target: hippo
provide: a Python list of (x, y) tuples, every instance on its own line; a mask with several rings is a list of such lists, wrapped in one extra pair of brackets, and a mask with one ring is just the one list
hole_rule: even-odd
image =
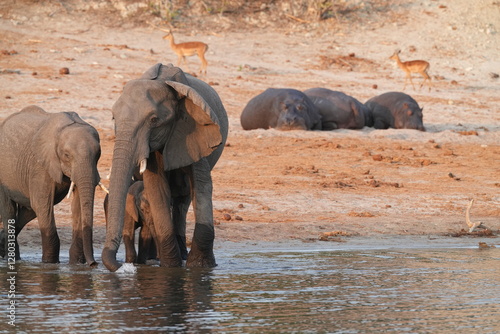
[(365, 125), (365, 117), (367, 117), (368, 111), (365, 105), (360, 102), (356, 99), (342, 92), (332, 90), (324, 88), (314, 88), (303, 91), (311, 100), (319, 110), (322, 118), (322, 130), (349, 129), (362, 129)]
[(321, 117), (317, 108), (309, 98), (302, 92), (294, 89), (282, 88), (269, 88), (262, 93), (252, 98), (245, 107), (242, 112), (240, 120), (243, 129), (248, 130), (261, 128), (266, 129), (271, 128), (275, 128), (279, 130), (321, 130)]
[(370, 110), (373, 121), (373, 126), (377, 129), (385, 129), (389, 128), (402, 129), (414, 129), (424, 131), (423, 118), (422, 110), (414, 99), (410, 96), (404, 93), (398, 92), (389, 92), (374, 97), (368, 100), (364, 105)]

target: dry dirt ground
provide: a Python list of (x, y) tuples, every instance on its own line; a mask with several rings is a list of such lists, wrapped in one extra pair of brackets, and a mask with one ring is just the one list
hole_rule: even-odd
[[(497, 235), (500, 229), (500, 88), (498, 76), (500, 69), (500, 2), (491, 0), (477, 1), (461, 0), (445, 1), (395, 1), (388, 12), (362, 16), (355, 20), (339, 18), (335, 25), (305, 23), (292, 15), (285, 17), (286, 26), (271, 28), (259, 23), (259, 15), (249, 18), (247, 27), (239, 27), (224, 15), (206, 18), (220, 23), (220, 29), (208, 31), (190, 27), (174, 30), (177, 41), (201, 40), (209, 44), (208, 74), (201, 77), (218, 91), (227, 110), (230, 122), (229, 140), (223, 155), (213, 172), (216, 239), (232, 241), (256, 240), (279, 241), (293, 239), (317, 241), (324, 232), (333, 240), (350, 242), (351, 238), (410, 235), (446, 236), (458, 234), (466, 227), (464, 217), (466, 205), (472, 197), (476, 202), (472, 210), (473, 220), (481, 220)], [(98, 165), (105, 184), (112, 157), (113, 139), (111, 109), (126, 82), (137, 77), (156, 62), (175, 63), (176, 57), (162, 38), (164, 33), (147, 25), (137, 26), (129, 24), (103, 25), (93, 13), (66, 7), (56, 1), (0, 5), (0, 119), (33, 103), (50, 112), (75, 111), (100, 131), (103, 154)], [(345, 92), (364, 102), (371, 97), (388, 91), (403, 90), (404, 75), (387, 57), (400, 48), (402, 60), (421, 58), (431, 62), (432, 90), (407, 87), (405, 92), (412, 95), (424, 109), (424, 123), (429, 131), (364, 129), (326, 132), (281, 132), (273, 130), (243, 131), (238, 116), (249, 99), (269, 87), (288, 87), (302, 90), (314, 87), (324, 87)], [(70, 204), (66, 200), (57, 206), (56, 219), (63, 245), (67, 248), (71, 239)], [(100, 255), (105, 229), (102, 207), (103, 192), (97, 191), (95, 229), (96, 253)], [(21, 252), (27, 247), (39, 252), (39, 236), (35, 220), (20, 234)], [(197, 58), (190, 58), (186, 71), (197, 71), (199, 64)], [(69, 69), (68, 75), (58, 73), (63, 66)], [(415, 84), (422, 80), (414, 76)]]

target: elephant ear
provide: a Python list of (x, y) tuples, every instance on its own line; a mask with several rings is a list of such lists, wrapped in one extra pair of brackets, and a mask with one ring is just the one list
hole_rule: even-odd
[(189, 86), (179, 82), (173, 81), (166, 81), (166, 84), (172, 88), (177, 92), (179, 100), (179, 114), (177, 118), (170, 138), (166, 144), (163, 153), (165, 170), (167, 171), (189, 165), (211, 154), (222, 142), (222, 137), (216, 116), (212, 109), (205, 100), (196, 90)]
[(57, 149), (60, 134), (63, 129), (68, 126), (75, 123), (71, 113), (62, 112), (53, 114), (47, 113), (48, 117), (39, 130), (36, 132), (32, 141), (32, 151), (37, 161), (42, 167), (57, 184), (62, 182), (63, 173), (61, 167), (60, 157), (58, 156)]
[(164, 65), (160, 63), (158, 63), (147, 70), (139, 79), (153, 80), (168, 81), (166, 80), (179, 82), (187, 85), (188, 83), (187, 79), (183, 71), (178, 67), (176, 67), (171, 64)]
[(136, 203), (136, 199), (135, 198), (132, 194), (128, 193), (126, 197), (126, 214), (128, 214), (134, 221), (135, 222), (139, 222), (139, 214)]

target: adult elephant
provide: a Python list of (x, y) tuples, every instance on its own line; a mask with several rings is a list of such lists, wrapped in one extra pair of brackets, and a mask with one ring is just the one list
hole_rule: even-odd
[(213, 249), (214, 234), (211, 171), (221, 154), (227, 137), (228, 123), (226, 112), (218, 95), (208, 84), (183, 72), (180, 68), (168, 65), (157, 64), (144, 73), (141, 78), (127, 82), (122, 94), (114, 105), (112, 111), (115, 122), (115, 143), (110, 181), (108, 219), (106, 240), (102, 254), (103, 263), (111, 272), (121, 267), (115, 258), (122, 237), (127, 191), (134, 171), (138, 166), (143, 174), (144, 190), (149, 202), (154, 223), (161, 266), (177, 267), (182, 266), (183, 254), (187, 254), (185, 236), (187, 210), (192, 200), (196, 222), (191, 249), (187, 257), (186, 267), (212, 267), (216, 265)]
[[(71, 206), (72, 210), (73, 237), (70, 252), (70, 263), (87, 262), (90, 266), (95, 264), (92, 239), (93, 211), (95, 188), (100, 180), (97, 168), (97, 163), (100, 155), (99, 133), (89, 124), (85, 122), (74, 112), (48, 113), (36, 106), (30, 106), (9, 116), (0, 127), (0, 213), (5, 227), (0, 240), (3, 244), (0, 251), (4, 257), (8, 246), (6, 232), (14, 220), (16, 237), (28, 222), (37, 216), (42, 240), (42, 262), (59, 263), (60, 242), (55, 225), (53, 206), (61, 201), (68, 193), (74, 183), (74, 195)], [(16, 241), (16, 258), (20, 258), (18, 246)]]

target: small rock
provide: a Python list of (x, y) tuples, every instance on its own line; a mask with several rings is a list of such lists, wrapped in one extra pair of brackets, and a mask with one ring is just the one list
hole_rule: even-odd
[(238, 207), (239, 208), (241, 209), (245, 207), (244, 206), (243, 204), (239, 204)]
[(372, 87), (372, 89), (378, 89), (378, 85), (377, 84), (373, 84)]
[(373, 154), (372, 159), (375, 161), (382, 161), (383, 158), (382, 155), (378, 154), (374, 155)]
[(496, 248), (495, 245), (492, 244), (490, 245), (485, 242), (479, 242), (479, 249), (483, 249)]
[(62, 75), (66, 75), (70, 73), (69, 68), (65, 67), (64, 67), (60, 69), (59, 72)]
[(428, 166), (432, 164), (432, 162), (428, 159), (423, 159), (421, 162), (422, 166)]
[(232, 219), (231, 215), (226, 213), (223, 215), (224, 220), (229, 221)]
[(242, 221), (243, 221), (243, 218), (240, 216), (236, 215), (235, 218), (235, 220)]
[(373, 179), (369, 181), (368, 180), (367, 185), (368, 185), (372, 187), (380, 187), (380, 182), (376, 180)]

